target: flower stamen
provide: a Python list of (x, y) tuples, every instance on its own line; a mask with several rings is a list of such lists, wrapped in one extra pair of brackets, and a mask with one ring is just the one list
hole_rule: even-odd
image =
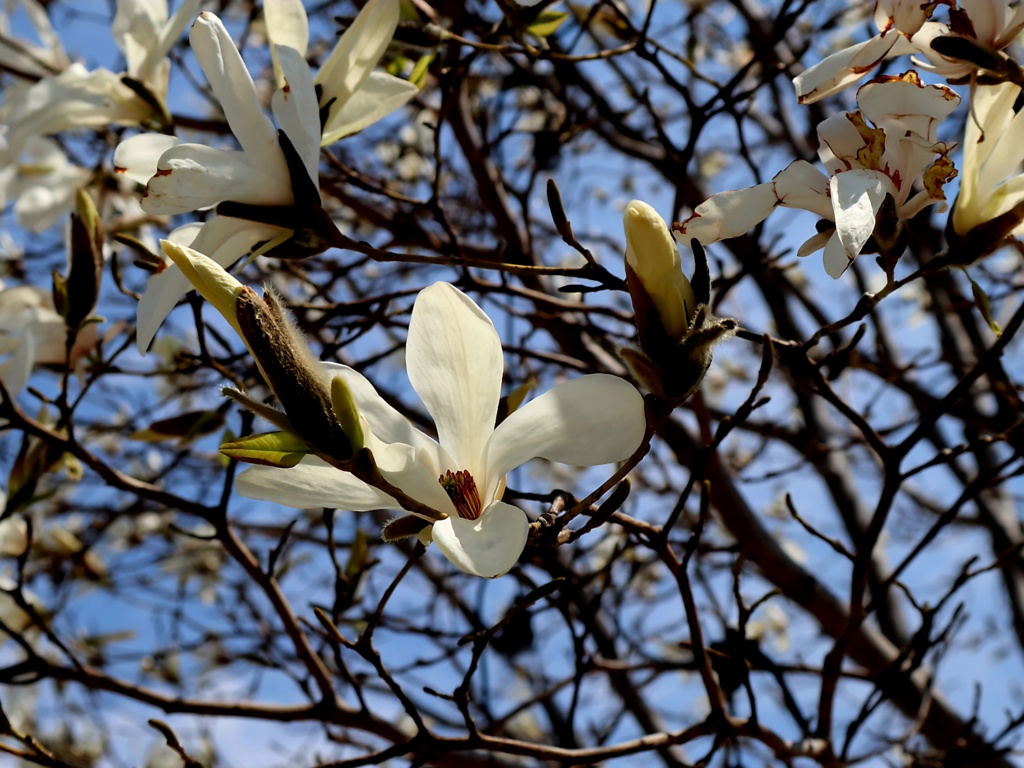
[(478, 519), (483, 511), (481, 498), (472, 475), (466, 469), (455, 472), (449, 470), (439, 477), (439, 482), (446, 492), (453, 503), (459, 516), (464, 519), (471, 520)]

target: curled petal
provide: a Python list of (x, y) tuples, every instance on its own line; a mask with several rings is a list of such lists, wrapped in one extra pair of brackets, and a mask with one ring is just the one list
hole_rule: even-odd
[(161, 156), (156, 174), (150, 179), (142, 205), (147, 212), (160, 215), (183, 213), (218, 204), (226, 200), (257, 205), (290, 205), (293, 201), (290, 183), (250, 164), (250, 157), (244, 152), (222, 150), (198, 144), (180, 144), (169, 149)]
[(119, 143), (115, 150), (113, 163), (116, 172), (139, 184), (146, 185), (152, 177), (156, 174), (161, 156), (168, 150), (178, 145), (179, 141), (176, 137), (164, 134), (148, 133), (134, 136)]
[(235, 487), (241, 495), (249, 498), (274, 502), (287, 506), (301, 509), (322, 507), (355, 511), (365, 511), (377, 509), (394, 509), (399, 506), (391, 497), (359, 480), (349, 473), (332, 467), (318, 458), (309, 455), (294, 467), (287, 469), (265, 466), (254, 466), (241, 473), (236, 480)]
[(816, 102), (841, 90), (860, 79), (887, 58), (916, 51), (907, 38), (894, 28), (868, 40), (832, 54), (800, 74), (793, 81), (800, 103), (807, 104)]
[(502, 575), (514, 566), (525, 547), (529, 530), (529, 522), (524, 512), (517, 507), (498, 501), (487, 507), (478, 519), (470, 520), (451, 516), (432, 525), (433, 541), (444, 555), (457, 567), (464, 572), (487, 578), (494, 578)]

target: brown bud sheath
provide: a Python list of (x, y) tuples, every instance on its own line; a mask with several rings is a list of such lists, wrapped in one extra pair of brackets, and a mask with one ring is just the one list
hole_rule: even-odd
[(311, 446), (331, 458), (341, 461), (349, 460), (354, 452), (335, 413), (332, 403), (330, 384), (303, 340), (273, 293), (268, 290), (261, 299), (252, 289), (246, 288), (239, 293), (236, 305), (236, 314), (240, 331), (271, 389), (277, 397), (297, 434)]

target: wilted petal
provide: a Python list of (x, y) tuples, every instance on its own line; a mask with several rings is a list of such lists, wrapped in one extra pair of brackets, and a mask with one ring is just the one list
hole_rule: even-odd
[(704, 245), (745, 234), (762, 221), (774, 210), (778, 202), (773, 183), (765, 183), (744, 189), (719, 193), (697, 206), (691, 218), (682, 224), (681, 230), (675, 233), (676, 239), (686, 244), (694, 237)]
[(293, 202), (290, 184), (250, 164), (250, 157), (244, 152), (222, 150), (198, 144), (180, 144), (168, 150), (161, 156), (156, 174), (150, 179), (142, 205), (143, 209), (152, 214), (177, 214), (215, 205), (226, 200), (257, 205), (287, 205)]
[(533, 458), (542, 458), (569, 465), (590, 466), (620, 461), (631, 455), (640, 445), (646, 430), (643, 397), (630, 383), (617, 377), (604, 374), (593, 374), (561, 383), (510, 414), (493, 432), (487, 451), (488, 482), (495, 485), (509, 471)]
[(241, 56), (219, 18), (211, 13), (201, 13), (191, 30), (190, 39), (193, 51), (221, 105), (228, 124), (243, 149), (254, 161), (266, 166), (267, 173), (279, 179), (288, 179), (287, 168), (279, 146), (276, 129), (262, 110), (255, 86)]
[(326, 146), (344, 137), (355, 133), (382, 119), (405, 104), (417, 94), (419, 89), (412, 83), (384, 72), (372, 72), (360, 88), (337, 110), (332, 110), (324, 129), (322, 145)]
[(524, 511), (498, 500), (487, 507), (478, 519), (470, 521), (453, 515), (432, 525), (433, 541), (447, 558), (462, 571), (486, 578), (494, 578), (504, 574), (514, 566), (525, 547), (529, 529), (529, 523)]
[(811, 164), (803, 160), (797, 160), (790, 164), (773, 179), (778, 205), (790, 208), (805, 210), (815, 213), (823, 218), (831, 220), (833, 216), (831, 203), (829, 197), (829, 182), (827, 177)]
[(279, 126), (288, 137), (300, 158), (314, 186), (319, 186), (318, 168), (320, 145), (320, 126), (317, 117), (319, 110), (312, 75), (306, 62), (300, 53), (292, 48), (275, 46), (275, 51), (285, 84), (272, 95), (272, 109)]
[(115, 150), (113, 163), (115, 172), (143, 186), (156, 174), (160, 157), (168, 150), (180, 143), (176, 137), (170, 135), (155, 133), (149, 133), (133, 136), (119, 143)]
[(240, 494), (248, 498), (273, 502), (300, 509), (321, 507), (354, 511), (365, 511), (377, 509), (395, 509), (399, 506), (391, 497), (359, 480), (350, 473), (335, 468), (316, 457), (310, 456), (303, 459), (297, 466), (286, 469), (264, 466), (252, 466), (240, 474), (234, 484)]
[(832, 54), (800, 74), (793, 81), (799, 101), (804, 104), (814, 103), (841, 90), (861, 78), (888, 57), (900, 55), (916, 50), (903, 35), (894, 28), (868, 40)]
[(460, 291), (448, 283), (438, 282), (420, 291), (411, 314), (406, 351), (408, 373), (412, 385), (435, 421), (440, 442), (457, 465), (452, 469), (465, 469), (478, 476), (483, 468), (479, 466), (495, 423), (503, 372), (503, 355), (499, 337), (487, 315)]
[(857, 102), (863, 115), (875, 125), (885, 131), (887, 138), (896, 139), (911, 131), (931, 143), (935, 142), (936, 124), (952, 113), (960, 103), (960, 97), (948, 87), (933, 85), (924, 86), (915, 73), (909, 72), (899, 78), (867, 83), (858, 90)]

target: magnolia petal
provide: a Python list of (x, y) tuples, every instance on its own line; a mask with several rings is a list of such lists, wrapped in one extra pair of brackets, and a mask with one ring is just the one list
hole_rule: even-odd
[[(880, 177), (880, 172), (864, 171), (851, 171), (833, 176), (831, 182), (832, 199), (835, 216), (837, 235), (850, 261), (857, 256), (874, 231), (876, 215), (889, 189)], [(826, 257), (829, 253), (826, 246)], [(828, 272), (834, 277), (838, 276)]]
[(799, 248), (797, 252), (798, 257), (804, 257), (824, 248), (836, 232), (831, 228), (824, 232), (817, 233), (803, 243)]
[[(197, 233), (194, 226), (188, 225), (172, 232), (168, 239), (183, 245), (187, 245), (206, 255), (225, 268), (249, 253), (257, 243), (270, 239), (282, 231), (278, 227), (228, 217), (215, 216), (205, 223)], [(137, 347), (141, 355), (146, 353), (157, 331), (176, 304), (192, 287), (183, 274), (174, 264), (170, 264), (148, 279), (145, 290), (139, 302), (137, 328)], [(184, 242), (194, 234), (196, 238), (190, 242)]]
[(272, 95), (272, 109), (279, 126), (288, 137), (303, 163), (315, 188), (319, 186), (318, 170), (320, 142), (319, 108), (311, 72), (303, 56), (293, 48), (275, 45), (274, 49), (285, 84)]
[(295, 49), (300, 55), (305, 56), (308, 44), (309, 34), (308, 18), (301, 0), (265, 0), (263, 9), (266, 32), (274, 58), (275, 68), (279, 75), (278, 88), (283, 84), (278, 67), (276, 46), (281, 45)]
[[(174, 14), (163, 24), (139, 68), (139, 77), (148, 83), (156, 76), (161, 67), (161, 63), (166, 61), (165, 57), (195, 17), (203, 0), (182, 0)], [(160, 86), (161, 93), (165, 96), (166, 86), (166, 75), (161, 75), (163, 82)]]
[(406, 417), (380, 396), (371, 382), (356, 370), (340, 364), (325, 362), (321, 363), (329, 378), (336, 376), (343, 377), (358, 411), (367, 421), (373, 434), (384, 443), (398, 443), (408, 445), (417, 449), (438, 448), (437, 443), (412, 425)]
[(681, 230), (675, 233), (676, 239), (686, 244), (694, 237), (704, 245), (744, 234), (768, 217), (779, 202), (772, 183), (765, 183), (744, 189), (719, 193), (697, 206), (691, 218), (682, 224)]
[(837, 232), (833, 232), (825, 245), (823, 257), (824, 265), (827, 274), (834, 279), (839, 279), (852, 262), (853, 258), (849, 256), (839, 237)]
[(180, 143), (176, 137), (164, 134), (148, 133), (134, 136), (119, 143), (115, 150), (113, 159), (115, 172), (143, 186), (156, 174), (161, 156), (167, 151)]
[(559, 384), (509, 415), (494, 431), (487, 449), (488, 482), (497, 482), (509, 471), (533, 458), (542, 458), (561, 463), (580, 466), (590, 466), (620, 461), (631, 455), (641, 445), (646, 429), (643, 397), (631, 384), (620, 378), (605, 374), (593, 374)]
[(780, 206), (810, 211), (823, 218), (831, 220), (833, 216), (832, 207), (829, 197), (829, 180), (821, 171), (807, 161), (797, 160), (790, 164), (773, 179), (776, 197)]
[(914, 133), (930, 142), (934, 142), (938, 122), (951, 114), (960, 103), (960, 97), (946, 86), (924, 85), (914, 79), (898, 79), (879, 82), (868, 82), (857, 91), (857, 102), (863, 115), (877, 127), (885, 131), (887, 138), (897, 138), (909, 132)]
[(190, 41), (193, 51), (222, 107), (225, 118), (243, 150), (280, 182), (288, 177), (287, 167), (279, 146), (277, 132), (269, 118), (263, 113), (253, 80), (230, 36), (217, 16), (208, 12), (200, 14), (190, 33)]
[(422, 290), (416, 300), (410, 319), (406, 351), (408, 374), (412, 385), (434, 420), (439, 440), (456, 464), (452, 469), (467, 469), (476, 477), (483, 473), (482, 460), (495, 423), (503, 373), (503, 354), (499, 337), (487, 315), (470, 299), (449, 283), (438, 282)]
[(300, 509), (323, 507), (353, 511), (366, 511), (378, 509), (395, 509), (399, 506), (390, 496), (356, 478), (352, 474), (335, 468), (315, 456), (307, 456), (295, 467), (285, 469), (266, 466), (252, 466), (240, 474), (234, 484), (239, 494), (248, 498), (273, 502)]
[(20, 336), (20, 342), (9, 357), (0, 366), (0, 380), (11, 396), (16, 396), (25, 388), (35, 364), (36, 342), (32, 327), (30, 325), (25, 327)]
[(472, 520), (451, 516), (434, 524), (431, 531), (434, 542), (447, 559), (463, 572), (487, 578), (495, 578), (506, 573), (515, 565), (524, 549), (529, 531), (529, 522), (524, 512), (517, 507), (498, 501), (487, 507), (478, 519)]
[(180, 144), (168, 150), (161, 156), (156, 174), (149, 181), (142, 206), (149, 213), (170, 215), (192, 211), (215, 205), (226, 200), (257, 205), (288, 205), (293, 202), (290, 183), (282, 184), (279, 179), (261, 169), (251, 166), (245, 152), (223, 150), (198, 144)]
[(902, 36), (897, 30), (892, 29), (868, 40), (832, 54), (794, 78), (793, 83), (800, 103), (807, 104), (816, 102), (839, 91), (861, 78), (885, 59), (890, 56), (893, 48)]
[(355, 92), (359, 90), (386, 50), (396, 30), (400, 13), (399, 0), (370, 0), (339, 40), (331, 54), (316, 76), (316, 83), (322, 87), (320, 102), (322, 107), (334, 98), (330, 113), (340, 111)]
[(360, 88), (342, 105), (336, 110), (332, 110), (324, 127), (323, 146), (328, 145), (346, 136), (353, 134), (382, 119), (404, 105), (418, 93), (419, 89), (412, 83), (384, 72), (372, 72)]
[(388, 444), (378, 440), (371, 430), (370, 434), (364, 436), (367, 448), (371, 451), (381, 475), (390, 483), (400, 489), (408, 496), (444, 514), (457, 515), (453, 503), (440, 483), (441, 476), (451, 465), (437, 445), (421, 448), (399, 443)]

